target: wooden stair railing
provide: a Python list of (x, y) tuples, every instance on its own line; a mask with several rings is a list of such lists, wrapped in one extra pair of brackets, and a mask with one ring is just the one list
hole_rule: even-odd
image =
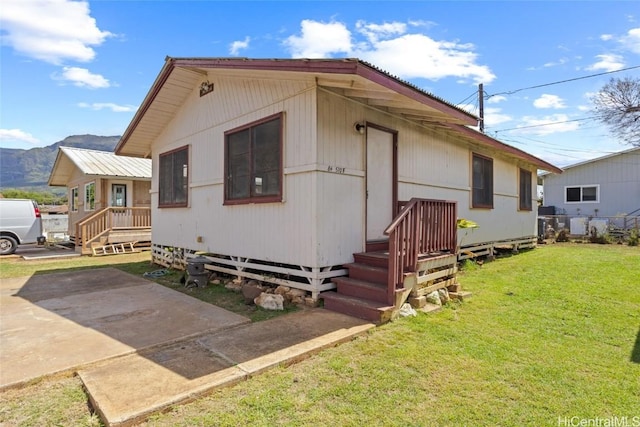
[(446, 252), (455, 253), (457, 246), (457, 202), (437, 200), (413, 198), (407, 203), (402, 203), (402, 209), (387, 228), (384, 233), (389, 236), (389, 260), (387, 297), (389, 305), (395, 304), (395, 294), (397, 289), (403, 286), (405, 273), (415, 272), (420, 254), (427, 254), (437, 252)]
[(110, 230), (121, 228), (128, 229), (143, 228), (147, 228), (151, 227), (151, 210), (147, 207), (107, 207), (76, 223), (76, 244), (84, 248), (88, 248), (92, 242), (96, 241)]

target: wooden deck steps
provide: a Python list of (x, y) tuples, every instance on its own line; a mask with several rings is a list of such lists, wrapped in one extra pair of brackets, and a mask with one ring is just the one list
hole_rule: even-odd
[(358, 253), (354, 254), (354, 262), (343, 266), (348, 269), (349, 276), (336, 278), (332, 280), (336, 285), (336, 290), (332, 292), (324, 292), (319, 296), (324, 299), (324, 306), (328, 309), (368, 320), (377, 323), (384, 323), (392, 318), (403, 302), (408, 302), (416, 309), (429, 310), (430, 305), (426, 300), (426, 294), (442, 288), (452, 290), (450, 297), (462, 300), (469, 297), (470, 293), (462, 292), (456, 278), (457, 270), (457, 259), (455, 254), (443, 253), (422, 254), (418, 259), (415, 273), (405, 273), (404, 287), (395, 290), (396, 297), (393, 305), (388, 302), (388, 271), (389, 255), (387, 251), (382, 251)]
[(324, 305), (327, 309), (371, 321), (375, 323), (383, 323), (390, 320), (396, 306), (387, 303), (388, 253), (381, 251), (354, 254), (354, 263), (343, 265), (349, 272), (349, 277), (339, 277), (332, 280), (337, 285), (336, 292), (325, 292), (320, 295), (324, 300)]

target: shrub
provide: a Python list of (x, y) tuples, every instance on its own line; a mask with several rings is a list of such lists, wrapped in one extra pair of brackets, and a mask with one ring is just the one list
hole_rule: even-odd
[(627, 242), (629, 246), (638, 246), (640, 243), (640, 231), (636, 228), (631, 230), (629, 237)]

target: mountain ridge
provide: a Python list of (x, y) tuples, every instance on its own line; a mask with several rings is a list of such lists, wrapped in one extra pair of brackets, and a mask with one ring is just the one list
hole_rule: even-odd
[(84, 135), (71, 135), (62, 140), (44, 147), (35, 147), (27, 150), (23, 149), (0, 148), (0, 191), (11, 189), (52, 192), (56, 188), (61, 189), (61, 187), (48, 187), (48, 180), (60, 146), (64, 146), (97, 150), (102, 151), (113, 152), (121, 136), (102, 136), (86, 134)]

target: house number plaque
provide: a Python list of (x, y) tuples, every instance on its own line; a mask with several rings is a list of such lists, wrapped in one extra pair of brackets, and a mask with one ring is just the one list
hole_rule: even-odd
[(343, 167), (332, 166), (328, 166), (327, 171), (330, 172), (340, 174), (344, 174), (345, 172), (345, 168)]

